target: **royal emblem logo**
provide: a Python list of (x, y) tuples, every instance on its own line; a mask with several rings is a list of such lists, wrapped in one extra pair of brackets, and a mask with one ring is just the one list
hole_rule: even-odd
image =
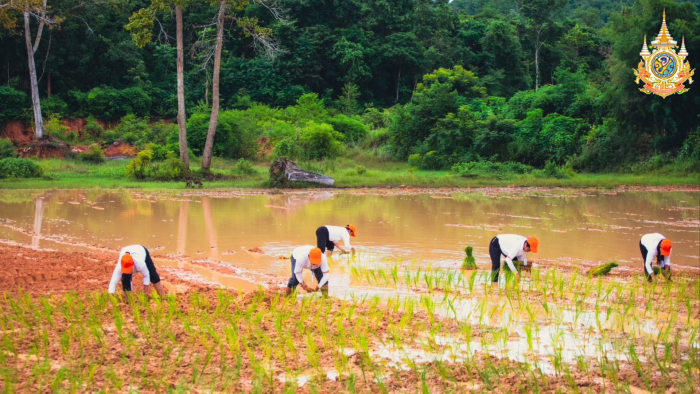
[(675, 93), (681, 94), (689, 90), (684, 84), (687, 80), (691, 84), (695, 69), (690, 70), (690, 64), (685, 60), (688, 55), (683, 38), (681, 48), (676, 54), (677, 44), (671, 36), (667, 28), (664, 11), (661, 29), (655, 40), (651, 42), (652, 53), (647, 47), (646, 36), (644, 38), (644, 43), (640, 54), (643, 60), (639, 63), (638, 69), (633, 71), (637, 77), (635, 82), (639, 83), (640, 79), (646, 84), (639, 90), (647, 94), (656, 94), (664, 98)]

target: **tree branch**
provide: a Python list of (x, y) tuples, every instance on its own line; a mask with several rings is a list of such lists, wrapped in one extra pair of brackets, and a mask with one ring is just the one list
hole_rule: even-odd
[(40, 43), (41, 38), (43, 29), (46, 22), (45, 20), (46, 18), (47, 0), (44, 0), (39, 20), (40, 20), (40, 23), (38, 28), (37, 33), (33, 47), (33, 53), (37, 53), (36, 52)]

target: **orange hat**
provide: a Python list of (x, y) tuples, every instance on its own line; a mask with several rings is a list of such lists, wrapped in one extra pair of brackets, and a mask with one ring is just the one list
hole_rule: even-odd
[(538, 239), (535, 237), (528, 237), (527, 241), (531, 248), (531, 251), (534, 253), (538, 253)]
[(313, 248), (309, 253), (309, 260), (311, 264), (316, 265), (320, 265), (322, 261), (322, 257), (323, 253), (320, 248)]
[(665, 239), (666, 240), (661, 241), (660, 245), (661, 253), (664, 256), (669, 256), (671, 252), (672, 244), (673, 243), (669, 240)]
[(132, 257), (129, 253), (126, 253), (122, 256), (121, 261), (121, 269), (123, 274), (131, 274), (133, 270), (134, 261)]
[(356, 237), (357, 231), (355, 226), (350, 224), (349, 223), (346, 227), (347, 229), (352, 230), (352, 236), (355, 237)]

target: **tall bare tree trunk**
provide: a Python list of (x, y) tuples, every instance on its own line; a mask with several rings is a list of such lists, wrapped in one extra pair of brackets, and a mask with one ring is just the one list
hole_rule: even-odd
[(184, 88), (184, 56), (183, 33), (183, 26), (182, 11), (181, 7), (176, 6), (176, 29), (177, 51), (177, 84), (178, 106), (178, 111), (177, 118), (179, 135), (180, 159), (185, 167), (185, 176), (189, 171), (189, 160), (186, 133), (185, 93)]
[[(36, 69), (34, 59), (35, 50), (32, 45), (31, 41), (30, 16), (28, 11), (24, 11), (23, 14), (24, 18), (25, 36), (25, 40), (28, 58), (29, 70), (31, 85), (32, 103), (34, 115), (35, 129), (35, 138), (39, 139), (43, 137), (43, 121), (41, 111), (41, 107), (36, 74)], [(40, 36), (41, 32), (39, 31), (37, 36), (37, 40)], [(42, 28), (44, 24), (40, 24), (40, 28)]]
[(226, 6), (226, 0), (221, 0), (220, 4), (215, 57), (214, 64), (212, 87), (212, 109), (206, 142), (205, 143), (202, 162), (202, 170), (206, 171), (210, 169), (215, 135), (218, 121), (220, 101), (219, 98), (219, 83), (223, 35)]

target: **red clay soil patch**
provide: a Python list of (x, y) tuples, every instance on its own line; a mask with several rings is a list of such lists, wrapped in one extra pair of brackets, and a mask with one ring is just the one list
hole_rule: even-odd
[[(60, 294), (72, 291), (82, 292), (86, 290), (107, 290), (119, 253), (98, 251), (86, 252), (64, 252), (36, 250), (20, 246), (0, 245), (0, 253), (3, 257), (3, 268), (0, 272), (0, 293), (16, 293), (21, 285), (22, 292), (28, 292), (34, 295)], [(159, 269), (159, 274), (164, 283), (201, 287), (189, 282), (184, 281), (171, 274), (165, 269)], [(142, 282), (140, 278), (136, 278), (133, 282), (135, 291), (142, 291)], [(117, 289), (122, 288), (119, 284)]]
[(11, 141), (15, 142), (20, 146), (28, 145), (33, 141), (34, 132), (30, 126), (26, 125), (22, 122), (18, 121), (10, 121), (4, 126), (0, 132), (0, 137), (7, 138)]
[(118, 141), (104, 149), (104, 153), (106, 157), (121, 157), (119, 156), (134, 157), (137, 153), (136, 148), (122, 141)]
[(59, 140), (54, 139), (50, 137), (45, 137), (28, 145), (19, 152), (21, 157), (37, 157), (42, 159), (53, 158), (64, 158), (70, 152), (70, 147), (65, 143)]

